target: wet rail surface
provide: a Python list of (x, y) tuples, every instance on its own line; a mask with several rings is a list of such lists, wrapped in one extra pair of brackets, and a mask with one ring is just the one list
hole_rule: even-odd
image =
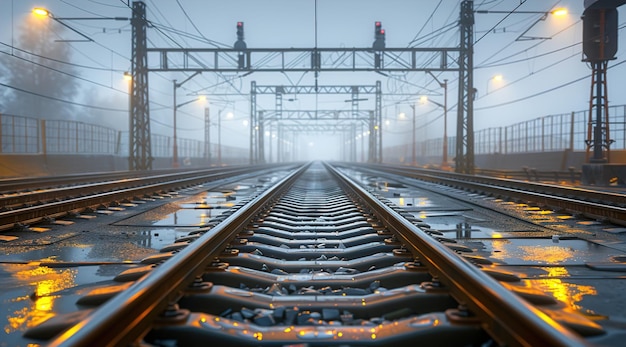
[(431, 182), (499, 197), (505, 197), (565, 211), (576, 214), (581, 214), (593, 218), (605, 219), (613, 223), (626, 225), (626, 194), (613, 192), (558, 185), (482, 176), (461, 174), (449, 172), (408, 167), (381, 165), (361, 164), (360, 167), (371, 172), (381, 172), (413, 178), (427, 182)]
[[(248, 174), (256, 174), (261, 171), (268, 170), (268, 166), (256, 166), (254, 167), (240, 167), (178, 172), (168, 172), (161, 174), (143, 174), (138, 176), (133, 173), (115, 173), (101, 176), (97, 180), (97, 175), (87, 174), (84, 179), (79, 176), (71, 176), (63, 177), (52, 181), (62, 186), (15, 193), (4, 191), (0, 198), (0, 230), (20, 227), (46, 219), (50, 221), (68, 214), (79, 214), (82, 210), (100, 205), (110, 205), (139, 200), (143, 197), (170, 192), (179, 189), (217, 180)], [(50, 182), (44, 180), (37, 186), (46, 188)], [(69, 183), (87, 181), (90, 183), (73, 184)], [(35, 184), (28, 179), (29, 183), (34, 190)]]
[(81, 298), (77, 304), (84, 310), (56, 317), (26, 332), (27, 337), (44, 340), (51, 345), (123, 345), (139, 341), (154, 345), (200, 346), (209, 344), (258, 345), (417, 345), (482, 346), (491, 344), (572, 346), (586, 344), (586, 338), (604, 334), (602, 327), (582, 315), (570, 312), (550, 296), (523, 285), (515, 275), (491, 267), (488, 260), (480, 257), (460, 255), (464, 251), (421, 221), (367, 191), (338, 171), (316, 164), (293, 173), (265, 191), (242, 202), (213, 221), (210, 226), (199, 228), (161, 250), (161, 254), (143, 259), (143, 265), (121, 272), (116, 279), (120, 285), (99, 288)]

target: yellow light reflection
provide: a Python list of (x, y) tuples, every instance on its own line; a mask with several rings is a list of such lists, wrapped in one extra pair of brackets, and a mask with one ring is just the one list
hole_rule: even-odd
[(7, 316), (7, 324), (4, 329), (5, 333), (22, 330), (35, 326), (53, 315), (54, 302), (59, 297), (52, 293), (75, 286), (76, 269), (54, 269), (46, 267), (36, 267), (28, 266), (19, 271), (7, 270), (13, 273), (13, 277), (16, 281), (31, 284), (33, 287), (32, 295), (13, 299), (13, 303), (21, 302), (25, 305), (20, 309), (15, 310)]
[(558, 300), (575, 310), (580, 310), (583, 308), (578, 303), (582, 301), (585, 295), (597, 295), (597, 290), (592, 286), (564, 282), (559, 278), (549, 278), (552, 277), (568, 277), (570, 272), (564, 267), (550, 267), (544, 269), (547, 273), (545, 279), (540, 279), (532, 280), (533, 285), (539, 289), (552, 295)]
[(399, 200), (398, 205), (401, 206), (405, 206), (405, 199), (402, 197), (400, 197)]
[(548, 264), (558, 264), (570, 259), (574, 258), (574, 254), (573, 250), (567, 247), (557, 246), (538, 247), (534, 246), (523, 246), (519, 248), (525, 255), (521, 258), (528, 261), (539, 260)]
[(506, 239), (494, 239), (492, 243), (493, 254), (490, 256), (496, 259), (500, 259), (504, 260), (510, 257), (507, 250), (507, 246), (510, 244), (510, 240)]

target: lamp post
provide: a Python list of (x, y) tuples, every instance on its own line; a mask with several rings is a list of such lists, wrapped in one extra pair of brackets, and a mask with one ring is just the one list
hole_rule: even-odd
[(65, 20), (107, 20), (126, 21), (131, 20), (127, 17), (57, 17), (53, 15), (50, 11), (44, 8), (39, 7), (33, 9), (32, 13), (40, 17), (47, 17), (52, 19), (58, 23), (84, 38), (84, 40), (62, 40), (65, 42), (93, 42), (94, 40), (77, 30), (63, 22)]
[(220, 109), (218, 112), (218, 154), (218, 165), (222, 166), (221, 149), (222, 145), (221, 144), (221, 114), (223, 110), (224, 109)]
[(485, 95), (489, 94), (489, 87), (490, 83), (492, 80), (498, 82), (503, 80), (503, 76), (500, 74), (498, 74), (488, 79), (486, 89)]
[[(447, 154), (448, 150), (447, 145), (447, 95), (444, 99), (444, 104), (441, 104), (428, 98), (424, 96), (420, 98), (420, 101), (424, 103), (429, 102), (444, 109), (444, 121), (443, 148), (442, 161), (441, 168), (448, 168), (448, 159)], [(444, 80), (446, 85), (446, 95), (447, 93), (447, 80)]]
[(415, 104), (411, 104), (409, 105), (412, 109), (412, 162), (411, 166), (416, 166), (417, 162), (416, 161), (416, 113)]
[(444, 109), (444, 120), (443, 143), (442, 163), (441, 168), (448, 168), (448, 150), (447, 127), (447, 109), (448, 111), (447, 102), (448, 104), (447, 98), (447, 94), (448, 80), (444, 79), (442, 83), (431, 71), (427, 71), (439, 85), (443, 88), (444, 92), (444, 104), (442, 105), (431, 100), (432, 103), (441, 107)]
[(515, 39), (515, 41), (544, 40), (550, 39), (550, 37), (525, 36), (536, 24), (537, 24), (541, 21), (545, 21), (549, 15), (553, 15), (559, 17), (565, 16), (569, 13), (566, 8), (557, 8), (550, 11), (510, 11), (503, 11), (481, 10), (476, 11), (476, 13), (481, 14), (504, 14), (508, 15), (513, 14), (540, 14), (542, 15)]
[(173, 153), (172, 166), (175, 168), (179, 167), (178, 157), (177, 134), (177, 109), (185, 105), (198, 100), (198, 99), (193, 100), (177, 105), (176, 100), (177, 99), (176, 94), (176, 90), (182, 86), (182, 85), (190, 80), (197, 75), (201, 73), (200, 71), (196, 71), (196, 72), (178, 84), (176, 79), (173, 80), (173, 141)]
[[(173, 150), (172, 167), (177, 168), (179, 167), (178, 155), (177, 136), (177, 109), (188, 104), (198, 101), (204, 100), (204, 96), (198, 97), (200, 98), (190, 100), (180, 104), (174, 104), (173, 122)], [(174, 103), (176, 102), (176, 93), (174, 93)], [(175, 85), (176, 80), (174, 80)]]
[[(221, 113), (224, 111), (225, 107), (223, 106), (218, 110), (217, 121), (217, 126), (218, 130), (217, 139), (217, 159), (218, 165), (222, 166), (222, 157), (221, 155), (222, 151), (221, 134), (222, 130), (221, 125)], [(224, 100), (226, 101), (213, 101), (209, 103), (212, 105), (222, 105), (234, 104), (236, 101), (230, 101)], [(234, 117), (234, 112), (228, 112), (226, 117), (230, 119)]]

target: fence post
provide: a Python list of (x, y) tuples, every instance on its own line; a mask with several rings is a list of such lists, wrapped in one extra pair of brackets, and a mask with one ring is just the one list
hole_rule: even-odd
[(116, 143), (115, 150), (114, 154), (117, 155), (121, 154), (120, 153), (121, 147), (121, 141), (122, 131), (118, 131), (118, 134)]
[(546, 121), (545, 123), (546, 117), (541, 117), (541, 152), (544, 152), (546, 148), (544, 141), (546, 130), (545, 131)]
[(569, 147), (572, 152), (574, 151), (574, 128), (575, 116), (575, 112), (573, 111), (571, 112), (570, 127), (570, 142)]

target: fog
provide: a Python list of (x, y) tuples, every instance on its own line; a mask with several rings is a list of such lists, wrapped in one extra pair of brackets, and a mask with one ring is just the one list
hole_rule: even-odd
[[(122, 74), (130, 69), (131, 28), (127, 21), (108, 21), (70, 20), (65, 22), (72, 30), (49, 18), (35, 18), (30, 10), (37, 6), (47, 7), (57, 17), (129, 17), (131, 12), (124, 1), (44, 0), (5, 0), (0, 3), (1, 71), (0, 112), (38, 118), (66, 119), (99, 124), (124, 132), (128, 130), (128, 84)], [(231, 47), (236, 38), (235, 22), (245, 22), (245, 39), (249, 48), (324, 47), (371, 47), (374, 35), (373, 22), (381, 21), (386, 31), (386, 47), (450, 47), (458, 44), (459, 1), (392, 1), (348, 0), (271, 1), (247, 0), (219, 1), (182, 0), (178, 1), (147, 1), (148, 19), (154, 24), (148, 30), (149, 47), (193, 47), (200, 48)], [(562, 0), (557, 5), (568, 8), (569, 15), (563, 18), (548, 16), (542, 21), (541, 14), (476, 14), (474, 86), (477, 90), (474, 118), (474, 129), (506, 125), (551, 114), (585, 110), (589, 101), (590, 70), (581, 60), (582, 0)], [(250, 86), (253, 80), (258, 85), (373, 85), (380, 80), (383, 90), (383, 147), (410, 143), (412, 122), (415, 116), (417, 140), (441, 138), (443, 131), (443, 110), (434, 103), (418, 103), (423, 94), (439, 105), (444, 101), (443, 91), (431, 75), (424, 73), (319, 73), (276, 73), (229, 74), (203, 73), (192, 78), (175, 91), (177, 104), (186, 104), (177, 109), (177, 132), (180, 139), (205, 140), (205, 112), (210, 114), (210, 142), (247, 150), (250, 144)], [(360, 158), (367, 147), (363, 142), (362, 122), (352, 122), (354, 129), (327, 120), (299, 121), (282, 119), (273, 121), (265, 142), (265, 154), (300, 160), (342, 160), (352, 155)], [(151, 72), (149, 78), (151, 133), (173, 137), (173, 80), (184, 81), (194, 72)], [(283, 95), (283, 113), (302, 110), (348, 112), (352, 110), (350, 95), (317, 95)], [(436, 72), (437, 79), (448, 79), (448, 134), (453, 137), (456, 126), (457, 72)], [(616, 92), (625, 72), (622, 58), (610, 63), (609, 88), (611, 104), (626, 104), (626, 95)], [(519, 3), (474, 1), (476, 9), (510, 11)], [(257, 110), (268, 113), (277, 110), (275, 95), (258, 95)], [(519, 6), (520, 11), (551, 11), (553, 3), (529, 2)], [(374, 95), (359, 95), (358, 111), (374, 110)], [(524, 32), (538, 39), (516, 40)], [(76, 42), (83, 38), (75, 30), (90, 38), (93, 42)], [(157, 66), (159, 61), (149, 61), (149, 66)], [(195, 101), (202, 94), (208, 99)]]

